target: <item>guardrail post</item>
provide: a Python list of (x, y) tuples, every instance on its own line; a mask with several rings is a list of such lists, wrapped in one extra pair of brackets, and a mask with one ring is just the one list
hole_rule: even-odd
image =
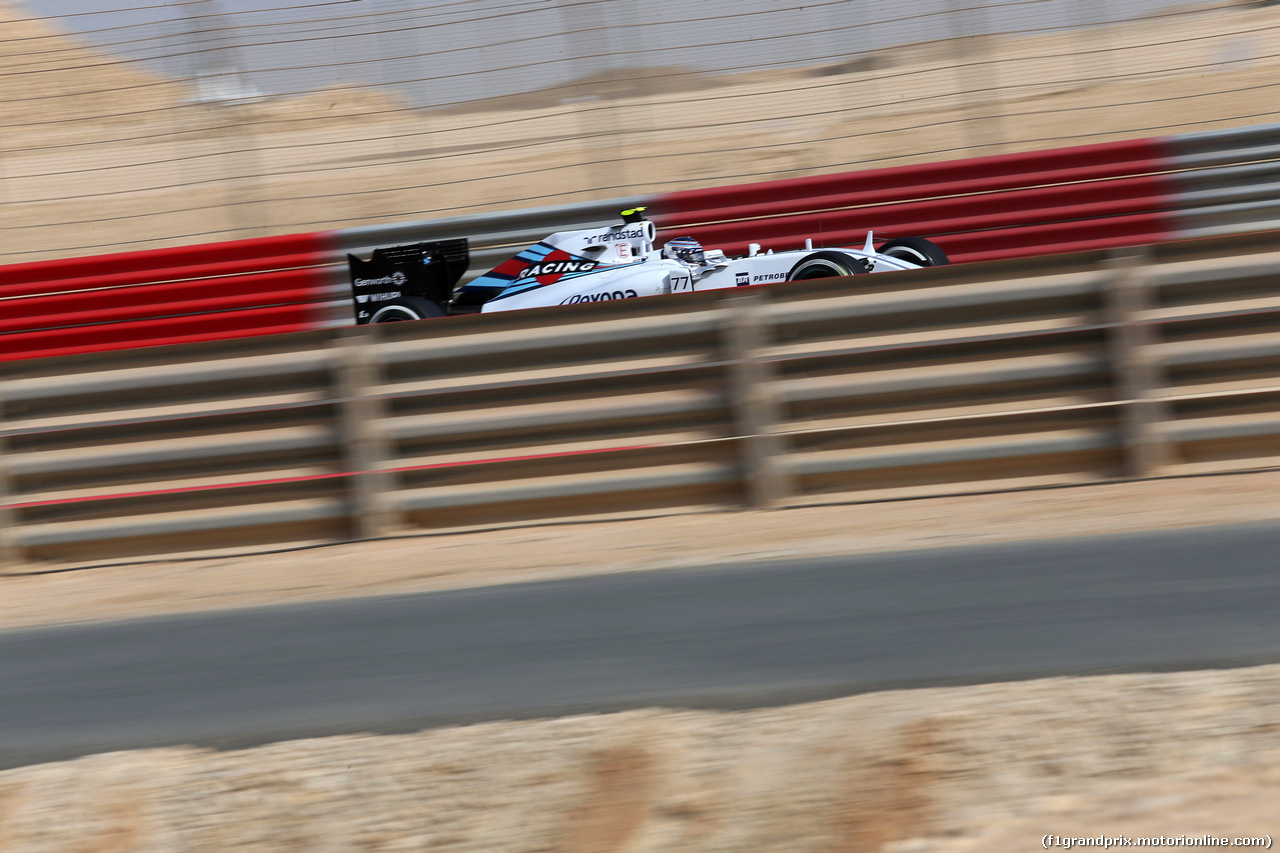
[[(0, 574), (4, 574), (6, 568), (20, 564), (24, 558), (18, 533), (18, 513), (11, 507), (12, 489), (8, 474), (8, 460), (9, 448), (4, 433), (0, 431)], [(5, 423), (5, 409), (3, 395), (0, 395), (0, 430)]]
[(742, 450), (743, 481), (748, 504), (757, 508), (773, 505), (787, 497), (791, 489), (782, 461), (785, 445), (784, 439), (775, 431), (780, 419), (780, 406), (772, 390), (770, 365), (760, 355), (767, 339), (763, 294), (756, 290), (734, 295), (727, 302), (727, 319), (724, 331), (724, 343), (728, 362), (729, 397)]
[(1166, 384), (1163, 370), (1153, 352), (1154, 335), (1152, 326), (1141, 321), (1140, 315), (1151, 307), (1151, 292), (1146, 275), (1151, 253), (1146, 249), (1123, 249), (1112, 253), (1108, 265), (1110, 271), (1105, 296), (1105, 319), (1109, 326), (1108, 347), (1116, 394), (1120, 402), (1119, 417), (1126, 476), (1146, 477), (1168, 462), (1168, 448), (1160, 433), (1160, 424), (1169, 418), (1168, 405), (1155, 395)]
[(400, 520), (391, 504), (395, 483), (395, 474), (385, 470), (385, 462), (391, 458), (389, 443), (382, 427), (385, 410), (384, 402), (371, 391), (380, 385), (380, 370), (367, 328), (352, 326), (340, 330), (334, 342), (334, 383), (339, 399), (340, 436), (344, 450), (353, 532), (357, 539), (366, 539), (382, 535), (397, 526)]

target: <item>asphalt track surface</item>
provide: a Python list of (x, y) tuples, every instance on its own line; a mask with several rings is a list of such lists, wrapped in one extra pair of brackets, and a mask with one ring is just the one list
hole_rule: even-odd
[(439, 724), (651, 706), (744, 708), (853, 694), (877, 689), (999, 681), (1051, 675), (1200, 668), (1280, 662), (1280, 523), (605, 575), (580, 579), (0, 633), (0, 768), (112, 750), (192, 743), (224, 748), (341, 732), (404, 732)]

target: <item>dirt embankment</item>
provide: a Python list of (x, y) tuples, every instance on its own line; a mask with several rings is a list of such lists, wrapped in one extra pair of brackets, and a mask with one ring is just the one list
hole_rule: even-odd
[(0, 848), (7, 853), (150, 853), (154, 851), (486, 851), (490, 853), (574, 853), (912, 851), (916, 853), (1038, 850), (1045, 836), (1266, 837), (1280, 828), (1280, 666), (1235, 671), (1047, 680), (1015, 684), (880, 693), (811, 705), (733, 713), (654, 710), (538, 721), (494, 723), (401, 736), (353, 736), (284, 743), (225, 753), (169, 749), (103, 755), (0, 773)]

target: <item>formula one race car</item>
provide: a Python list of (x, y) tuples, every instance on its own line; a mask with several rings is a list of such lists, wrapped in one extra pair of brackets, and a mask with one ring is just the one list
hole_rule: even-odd
[(655, 248), (656, 229), (639, 208), (622, 212), (622, 223), (600, 228), (554, 233), (487, 273), (454, 290), (468, 264), (467, 240), (454, 239), (375, 249), (369, 261), (348, 254), (357, 324), (393, 322), (463, 314), (634, 298), (673, 293), (911, 269), (948, 264), (948, 257), (937, 245), (922, 237), (905, 237), (887, 241), (876, 249), (869, 231), (864, 248), (813, 249), (809, 240), (805, 249), (762, 253), (758, 244), (752, 244), (747, 257), (727, 258), (722, 250), (704, 250), (693, 238), (672, 238), (660, 249)]

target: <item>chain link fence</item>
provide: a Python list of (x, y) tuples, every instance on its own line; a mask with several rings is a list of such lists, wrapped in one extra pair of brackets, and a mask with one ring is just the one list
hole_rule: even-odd
[(1154, 0), (1054, 0), (771, 3), (749, 0), (681, 4), (667, 0), (479, 0), (421, 3), (399, 0), (329, 2), (212, 0), (92, 3), (0, 0), (0, 262), (15, 262), (539, 206), (1267, 122), (1280, 118), (1280, 6), (1243, 2), (1172, 7)]

